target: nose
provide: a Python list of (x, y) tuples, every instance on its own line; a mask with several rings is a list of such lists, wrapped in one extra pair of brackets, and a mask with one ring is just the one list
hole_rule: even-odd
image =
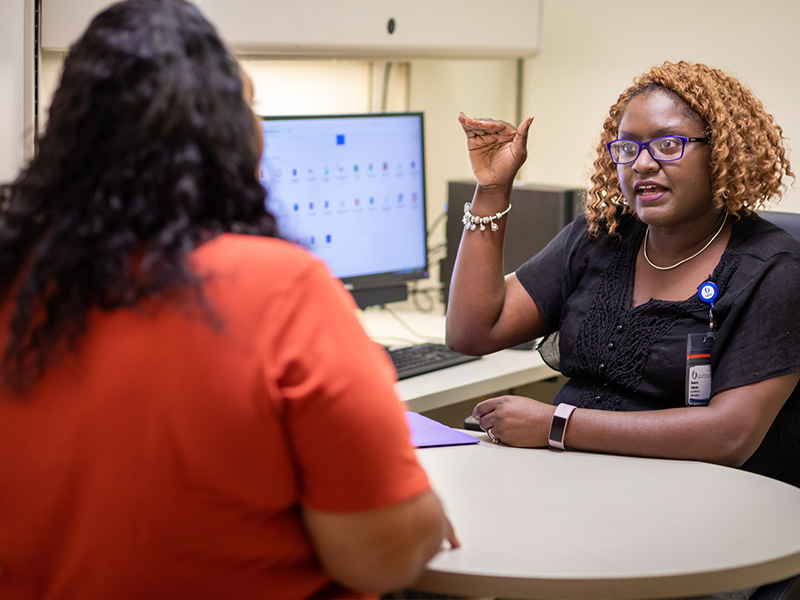
[(632, 166), (633, 170), (640, 173), (657, 170), (660, 168), (660, 164), (652, 157), (649, 146), (644, 146), (637, 157)]

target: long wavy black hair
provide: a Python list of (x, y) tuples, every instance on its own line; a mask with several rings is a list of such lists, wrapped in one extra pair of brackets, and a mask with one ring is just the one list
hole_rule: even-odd
[(36, 382), (59, 352), (73, 348), (86, 331), (89, 310), (109, 311), (164, 298), (205, 307), (203, 313), (212, 318), (202, 292), (202, 281), (187, 262), (187, 255), (200, 244), (224, 232), (276, 236), (275, 219), (265, 210), (265, 192), (256, 175), (260, 154), (255, 118), (244, 97), (241, 70), (213, 27), (192, 4), (181, 0), (129, 0), (113, 5), (95, 17), (82, 37), (70, 48), (36, 156), (11, 184), (0, 186), (0, 301), (12, 303), (7, 340), (0, 362), (0, 376), (6, 387), (19, 392)]

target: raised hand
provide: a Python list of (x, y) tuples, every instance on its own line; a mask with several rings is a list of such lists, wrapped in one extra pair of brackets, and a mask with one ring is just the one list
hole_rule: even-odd
[(527, 136), (533, 117), (528, 117), (516, 128), (508, 122), (491, 119), (476, 119), (460, 113), (458, 119), (466, 135), (469, 155), (474, 175), (479, 185), (486, 187), (495, 186), (510, 186), (517, 172), (527, 158)]

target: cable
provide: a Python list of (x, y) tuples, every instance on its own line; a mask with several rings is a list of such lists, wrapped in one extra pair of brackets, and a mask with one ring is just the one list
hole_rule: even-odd
[(413, 335), (417, 338), (437, 343), (441, 343), (440, 338), (432, 336), (424, 335), (418, 332), (412, 328), (401, 318), (393, 310), (389, 308), (384, 304), (380, 309), (389, 313), (396, 320), (406, 329)]
[(432, 247), (428, 250), (429, 257), (434, 254), (444, 250), (445, 252), (447, 249), (447, 245), (446, 243), (442, 243)]
[[(419, 312), (432, 312), (436, 307), (436, 303), (429, 293), (432, 290), (413, 290), (411, 296), (412, 303)], [(419, 300), (420, 296), (427, 299), (427, 306), (422, 306)]]
[(431, 224), (428, 229), (428, 235), (431, 235), (434, 230), (439, 224), (442, 220), (448, 216), (446, 211), (443, 211), (437, 216)]
[(370, 337), (377, 344), (388, 350), (394, 345), (398, 346), (418, 345), (419, 341), (413, 338), (407, 338), (399, 336), (382, 336), (378, 337)]

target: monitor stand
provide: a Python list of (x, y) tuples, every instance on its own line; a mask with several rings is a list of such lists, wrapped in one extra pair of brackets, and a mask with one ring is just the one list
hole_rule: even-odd
[(359, 308), (363, 309), (370, 306), (387, 304), (393, 302), (398, 302), (408, 300), (408, 291), (407, 284), (404, 282), (400, 284), (384, 287), (356, 289), (350, 291)]

